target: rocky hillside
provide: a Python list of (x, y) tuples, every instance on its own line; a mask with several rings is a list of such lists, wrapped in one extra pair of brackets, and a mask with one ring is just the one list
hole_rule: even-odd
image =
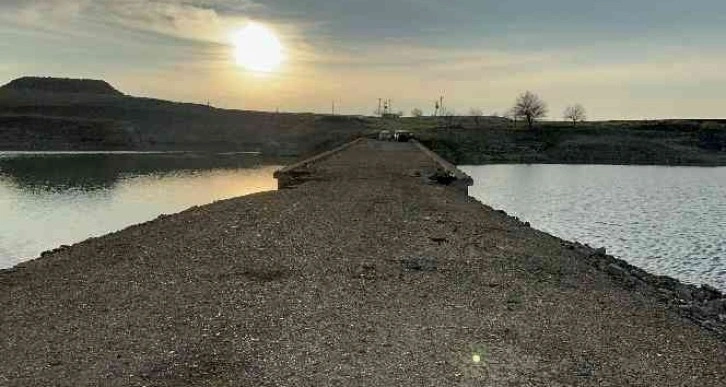
[(82, 94), (123, 96), (123, 94), (108, 83), (102, 80), (80, 79), (54, 78), (48, 77), (22, 77), (0, 87), (0, 92), (6, 90), (18, 91), (32, 93), (32, 92), (51, 93), (65, 93)]

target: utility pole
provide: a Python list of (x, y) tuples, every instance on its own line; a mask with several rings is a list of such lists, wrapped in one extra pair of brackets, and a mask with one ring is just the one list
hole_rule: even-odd
[(335, 101), (332, 101), (332, 115), (335, 115)]
[(381, 108), (382, 103), (382, 99), (380, 98), (378, 98), (378, 104), (377, 115), (380, 116), (382, 115)]

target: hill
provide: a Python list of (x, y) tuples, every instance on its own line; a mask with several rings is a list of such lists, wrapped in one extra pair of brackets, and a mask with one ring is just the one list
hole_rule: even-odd
[(124, 95), (106, 82), (101, 80), (79, 79), (56, 78), (46, 77), (22, 77), (0, 87), (0, 91), (7, 90), (12, 90), (22, 92), (61, 93), (71, 93), (101, 95), (112, 95), (119, 96)]
[(274, 113), (220, 109), (200, 104), (180, 103), (148, 98), (139, 98), (122, 94), (106, 82), (28, 77), (15, 80), (0, 88), (0, 149), (13, 150), (105, 150), (125, 149), (142, 150), (250, 151), (260, 151), (275, 155), (295, 155), (315, 151), (362, 134), (369, 129), (362, 118), (317, 115), (306, 113)]

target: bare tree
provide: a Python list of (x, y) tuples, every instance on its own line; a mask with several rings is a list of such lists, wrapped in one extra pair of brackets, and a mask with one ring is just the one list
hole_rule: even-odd
[(418, 108), (413, 108), (411, 112), (411, 116), (416, 117), (420, 117), (423, 115), (423, 111), (422, 110)]
[(471, 108), (469, 112), (469, 114), (474, 120), (477, 127), (479, 127), (481, 118), (483, 116), (483, 112), (482, 109), (476, 108)]
[(546, 116), (547, 110), (546, 103), (535, 94), (527, 90), (524, 94), (519, 95), (513, 108), (514, 112), (516, 116), (524, 117), (527, 121), (528, 127), (531, 130), (535, 121), (539, 118)]
[(567, 107), (564, 111), (563, 115), (565, 119), (572, 121), (574, 127), (579, 122), (585, 121), (586, 117), (586, 112), (584, 107), (580, 104), (575, 104)]

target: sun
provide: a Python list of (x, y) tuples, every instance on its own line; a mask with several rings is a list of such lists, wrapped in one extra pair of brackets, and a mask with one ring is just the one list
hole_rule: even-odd
[(276, 35), (268, 28), (263, 25), (255, 23), (251, 23), (233, 35), (233, 41), (235, 52), (235, 59), (237, 64), (250, 71), (266, 73), (275, 71), (281, 64), (284, 58), (282, 45)]

